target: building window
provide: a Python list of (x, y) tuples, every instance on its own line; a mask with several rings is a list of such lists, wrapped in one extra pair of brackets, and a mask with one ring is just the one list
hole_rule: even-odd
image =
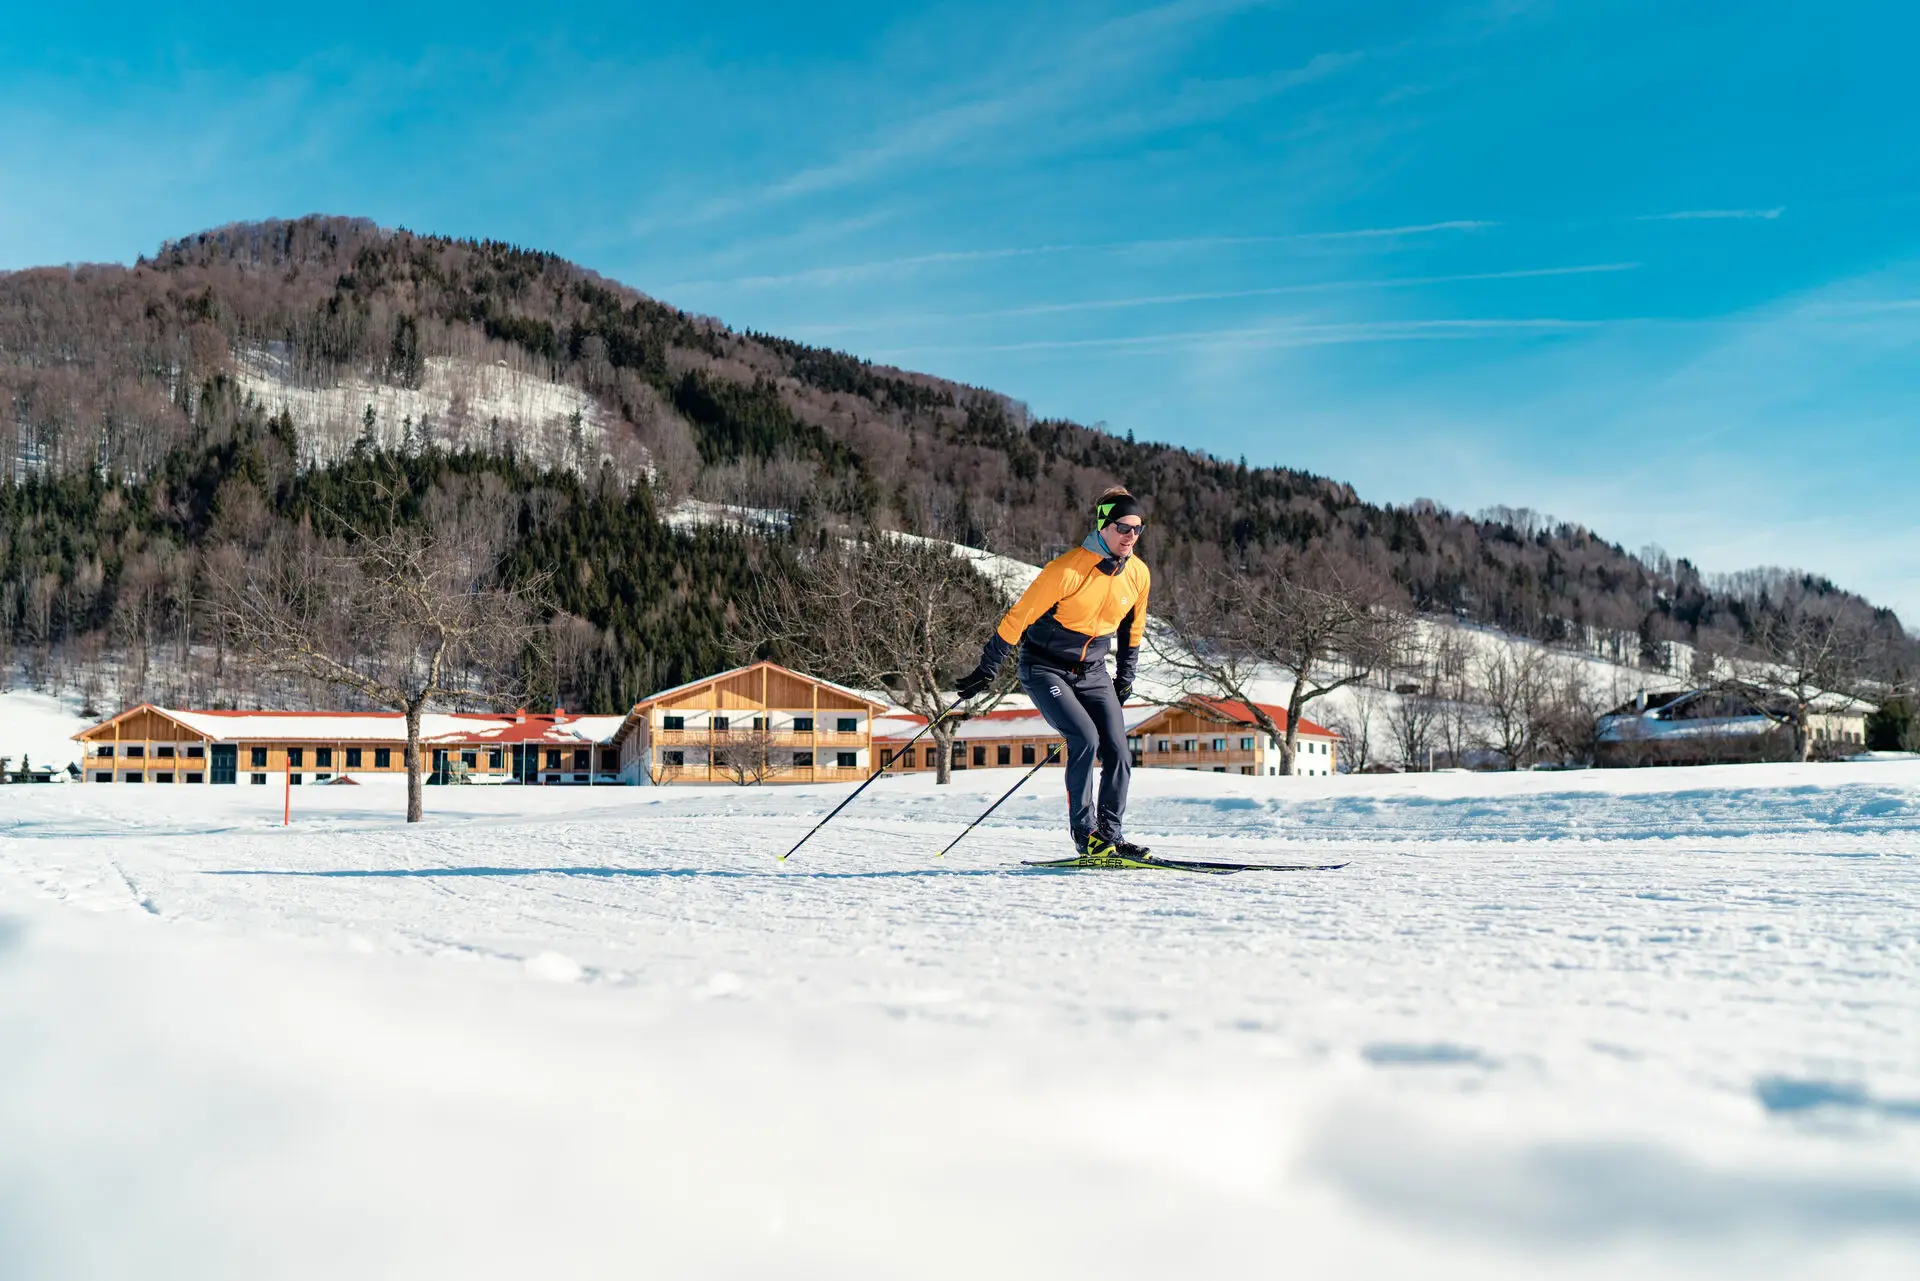
[(477, 768), (478, 762), (478, 755), (477, 751), (463, 751), (461, 754), (461, 763), (469, 770)]
[(252, 785), (264, 785), (267, 781), (267, 775), (264, 773), (250, 773), (250, 781)]
[(857, 767), (857, 753), (849, 751), (838, 752), (836, 761), (838, 768), (849, 769)]
[(795, 751), (794, 756), (794, 767), (799, 768), (812, 768), (814, 764), (814, 753), (810, 751)]
[(287, 748), (287, 763), (290, 768), (299, 767), (303, 765), (304, 748)]
[(1212, 772), (1226, 773), (1225, 766), (1214, 766)]
[(1255, 741), (1253, 737), (1243, 737), (1240, 741), (1240, 748), (1244, 751), (1249, 751), (1254, 749)]
[(711, 717), (711, 726), (714, 731), (726, 731), (730, 729), (730, 717), (723, 715), (716, 715)]
[(316, 782), (326, 782), (330, 780), (332, 776), (330, 773), (315, 773)]
[(113, 780), (113, 775), (111, 771), (96, 771), (93, 776), (93, 781), (97, 783), (111, 783)]
[(487, 768), (492, 771), (502, 770), (504, 758), (502, 748), (489, 749), (487, 761)]
[(114, 754), (114, 747), (110, 744), (97, 746), (95, 753), (97, 757), (112, 757)]
[(382, 769), (391, 768), (391, 749), (375, 749), (375, 768)]
[(1223, 738), (1216, 738), (1212, 740), (1212, 750), (1217, 751), (1222, 751), (1226, 750), (1226, 740)]
[(1033, 765), (1036, 761), (1036, 749), (1032, 744), (1022, 745), (1021, 752), (1021, 763), (1025, 765)]
[(155, 773), (154, 779), (155, 783), (170, 784), (174, 782), (174, 773), (170, 771), (164, 771)]
[(288, 777), (289, 785), (303, 785), (303, 775), (299, 773), (290, 773)]
[(836, 723), (837, 732), (844, 733), (859, 733), (860, 725), (857, 717), (839, 717)]
[(600, 756), (600, 769), (604, 772), (617, 772), (619, 768), (618, 749), (601, 749)]
[(250, 765), (256, 769), (265, 767), (268, 763), (268, 749), (261, 747), (250, 748)]
[(361, 768), (363, 761), (363, 749), (355, 748), (346, 748), (345, 753), (345, 766), (349, 769)]
[(984, 745), (977, 745), (972, 748), (973, 759), (972, 764), (977, 767), (984, 767), (986, 764), (986, 749)]
[(204, 776), (203, 772), (186, 772), (184, 781), (188, 784), (201, 784), (204, 780)]
[(1253, 775), (1255, 771), (1254, 766), (1241, 766), (1239, 772), (1241, 775)]
[(316, 766), (330, 768), (333, 763), (333, 749), (329, 747), (316, 748)]
[(591, 749), (585, 748), (576, 748), (573, 753), (572, 769), (584, 771), (591, 769)]
[(664, 762), (667, 766), (675, 768), (685, 767), (685, 754), (683, 750), (669, 750), (664, 753)]
[(186, 757), (193, 759), (204, 759), (205, 755), (205, 750), (204, 745), (189, 745), (185, 752)]
[(937, 749), (933, 747), (927, 747), (924, 751), (924, 766), (927, 768), (934, 768), (937, 764)]
[(883, 771), (892, 767), (895, 759), (895, 752), (891, 749), (886, 749), (882, 751), (881, 762), (881, 768)]
[(144, 782), (143, 774), (139, 771), (125, 771), (122, 776), (122, 783), (137, 784)]
[(171, 745), (163, 745), (156, 748), (156, 756), (163, 758), (175, 758), (175, 748)]
[(792, 726), (794, 733), (812, 733), (814, 728), (814, 719), (810, 716), (797, 716), (793, 718)]
[(765, 731), (768, 727), (766, 716), (757, 716), (752, 719), (751, 727), (754, 731)]
[(144, 756), (144, 745), (128, 745), (125, 750), (125, 755), (130, 758), (139, 758)]
[(996, 749), (996, 763), (1003, 766), (1011, 764), (1011, 745), (999, 745)]
[(663, 717), (662, 728), (666, 730), (685, 730), (685, 717), (680, 715), (668, 715)]
[(561, 753), (559, 749), (547, 749), (546, 754), (545, 769), (556, 770), (561, 768)]

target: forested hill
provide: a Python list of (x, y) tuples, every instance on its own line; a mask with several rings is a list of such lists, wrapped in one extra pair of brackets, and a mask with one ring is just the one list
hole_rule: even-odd
[[(792, 512), (799, 524), (869, 524), (940, 536), (1035, 561), (1082, 536), (1090, 495), (1116, 479), (1148, 498), (1156, 562), (1172, 566), (1315, 544), (1388, 572), (1415, 608), (1481, 620), (1521, 634), (1653, 656), (1664, 641), (1738, 638), (1779, 580), (1710, 585), (1684, 561), (1633, 556), (1584, 529), (1505, 509), (1473, 518), (1434, 507), (1372, 505), (1338, 481), (1115, 436), (1068, 421), (1035, 419), (1009, 397), (694, 317), (554, 256), (513, 246), (385, 231), (364, 220), (314, 217), (230, 226), (175, 241), (135, 264), (34, 269), (0, 276), (0, 459), (0, 632), (15, 646), (114, 645), (133, 566), (188, 599), (197, 548), (217, 531), (220, 485), (252, 486), (259, 520), (297, 519), (296, 481), (381, 454), (461, 460), (517, 494), (526, 528), (594, 495), (642, 521), (689, 498)], [(582, 644), (629, 648), (592, 686), (593, 701), (615, 704), (711, 655), (641, 653), (673, 641), (670, 610), (643, 641), (604, 608), (582, 606), (581, 618), (600, 632)], [(674, 589), (711, 619), (733, 587), (705, 555), (675, 561), (671, 541), (654, 546)], [(560, 580), (593, 575), (606, 557), (587, 524), (551, 548)], [(1898, 634), (1897, 620), (1817, 578), (1795, 581)]]

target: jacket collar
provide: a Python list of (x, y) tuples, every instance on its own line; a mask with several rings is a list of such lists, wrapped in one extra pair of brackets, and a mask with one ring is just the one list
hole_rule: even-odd
[(1110, 576), (1118, 573), (1124, 565), (1127, 558), (1116, 554), (1106, 544), (1097, 530), (1088, 535), (1081, 545), (1083, 549), (1092, 552), (1101, 558), (1100, 568), (1102, 572)]

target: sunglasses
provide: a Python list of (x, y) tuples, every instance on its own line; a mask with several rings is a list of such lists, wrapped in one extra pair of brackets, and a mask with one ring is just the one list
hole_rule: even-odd
[(1144, 531), (1145, 523), (1144, 521), (1137, 523), (1115, 522), (1107, 526), (1108, 529), (1122, 535), (1136, 537)]

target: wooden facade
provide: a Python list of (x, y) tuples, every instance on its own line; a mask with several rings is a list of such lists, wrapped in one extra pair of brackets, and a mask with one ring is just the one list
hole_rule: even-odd
[[(398, 713), (183, 711), (141, 705), (79, 733), (86, 783), (147, 784), (266, 784), (270, 777), (290, 784), (325, 783), (343, 775), (402, 774), (405, 769), (405, 723)], [(558, 709), (550, 714), (432, 715), (435, 732), (422, 738), (423, 767), (433, 782), (470, 781), (583, 784), (616, 781), (617, 752), (598, 741), (580, 738), (579, 725), (590, 731), (609, 728), (618, 718), (571, 717)]]
[(656, 784), (829, 782), (865, 779), (873, 758), (873, 719), (888, 707), (857, 692), (765, 660), (652, 695), (636, 704), (612, 741), (620, 754), (623, 780)]
[[(1193, 699), (1167, 708), (1132, 732), (1139, 743), (1135, 762), (1147, 768), (1169, 768), (1264, 776), (1278, 775), (1280, 756), (1245, 705), (1205, 699)], [(1338, 737), (1333, 731), (1302, 718), (1297, 737), (1296, 776), (1332, 775), (1336, 771)], [(1287, 720), (1285, 708), (1261, 706), (1284, 733)]]

